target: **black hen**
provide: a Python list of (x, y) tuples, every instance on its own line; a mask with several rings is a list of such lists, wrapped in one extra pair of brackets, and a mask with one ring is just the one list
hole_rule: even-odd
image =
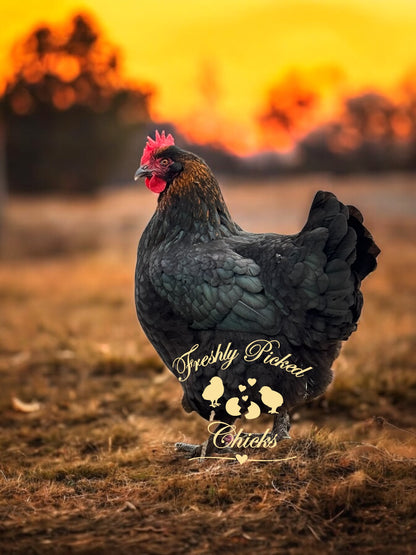
[(157, 208), (139, 242), (135, 281), (135, 298), (138, 318), (146, 334), (165, 363), (179, 380), (183, 388), (183, 405), (186, 411), (195, 411), (207, 420), (213, 419), (232, 424), (237, 416), (263, 413), (275, 414), (274, 433), (281, 437), (287, 436), (288, 425), (287, 410), (324, 392), (332, 378), (331, 365), (339, 352), (342, 343), (356, 329), (362, 306), (361, 282), (376, 266), (376, 258), (380, 251), (364, 226), (361, 214), (355, 207), (342, 205), (332, 193), (317, 192), (305, 227), (296, 235), (258, 234), (245, 232), (231, 219), (215, 177), (202, 159), (175, 146), (172, 137), (156, 133), (156, 140), (149, 139), (135, 177), (146, 177), (146, 185), (159, 195)]

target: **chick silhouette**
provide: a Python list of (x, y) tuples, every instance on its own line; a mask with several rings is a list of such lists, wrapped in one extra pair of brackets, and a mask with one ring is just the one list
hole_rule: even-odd
[(224, 394), (224, 387), (222, 379), (220, 377), (214, 376), (210, 381), (209, 385), (207, 385), (202, 393), (202, 398), (206, 400), (211, 401), (210, 406), (215, 408), (221, 405), (218, 403), (218, 399)]
[(283, 399), (282, 395), (278, 392), (273, 390), (268, 386), (264, 386), (260, 388), (259, 392), (261, 395), (261, 400), (263, 404), (271, 409), (267, 413), (273, 414), (277, 414), (277, 407), (280, 407), (283, 403)]

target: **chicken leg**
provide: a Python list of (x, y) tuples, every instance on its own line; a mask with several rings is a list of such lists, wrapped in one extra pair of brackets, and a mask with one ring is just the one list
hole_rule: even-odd
[[(224, 446), (219, 446), (214, 443), (215, 434), (224, 426), (224, 420), (218, 424), (213, 432), (211, 432), (209, 438), (203, 443), (199, 445), (197, 444), (190, 444), (181, 442), (177, 442), (175, 445), (176, 450), (187, 453), (189, 454), (189, 458), (204, 457), (209, 455), (214, 452), (223, 453), (227, 453), (234, 452), (226, 446), (229, 441), (227, 442), (228, 436), (216, 440)], [(216, 412), (212, 411), (210, 421), (213, 421), (213, 418)], [(226, 423), (232, 425), (235, 419), (233, 419)]]
[[(290, 439), (291, 437), (289, 433), (290, 427), (290, 419), (289, 414), (285, 411), (281, 411), (274, 415), (273, 426), (271, 432), (265, 437), (276, 438), (276, 442), (279, 442), (285, 439)], [(256, 438), (255, 437), (261, 438), (265, 434), (257, 433), (253, 433), (251, 434), (245, 433), (241, 435), (244, 437)]]

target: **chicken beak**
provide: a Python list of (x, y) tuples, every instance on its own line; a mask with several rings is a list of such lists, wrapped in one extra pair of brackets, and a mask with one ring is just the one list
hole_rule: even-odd
[(145, 177), (150, 177), (152, 176), (152, 172), (148, 167), (147, 165), (143, 165), (138, 168), (134, 176), (134, 180), (136, 181), (140, 178)]

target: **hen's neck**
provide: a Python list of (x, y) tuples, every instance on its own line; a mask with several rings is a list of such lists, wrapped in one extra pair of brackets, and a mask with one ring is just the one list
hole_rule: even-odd
[(217, 181), (206, 165), (198, 164), (192, 164), (177, 177), (159, 197), (157, 210), (152, 220), (153, 239), (159, 242), (166, 240), (172, 241), (186, 239), (192, 242), (205, 242), (230, 236), (240, 231), (239, 226), (232, 221)]

